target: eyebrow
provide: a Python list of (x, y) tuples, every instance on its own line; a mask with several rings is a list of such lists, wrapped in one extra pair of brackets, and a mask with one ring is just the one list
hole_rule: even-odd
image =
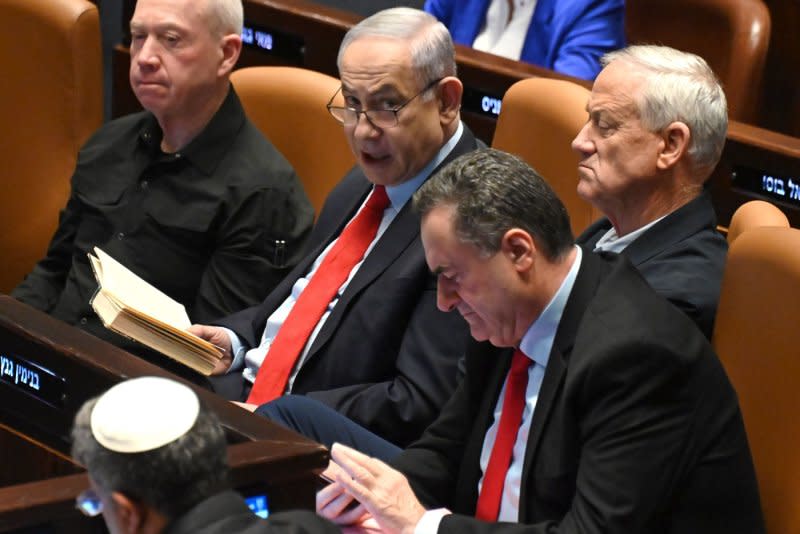
[[(150, 28), (158, 33), (163, 33), (169, 31), (175, 31), (181, 33), (185, 32), (186, 28), (175, 23), (169, 22), (164, 23), (157, 23)], [(134, 21), (131, 21), (130, 26), (131, 31), (142, 30), (148, 29), (148, 25)]]
[[(379, 86), (377, 90), (370, 92), (367, 96), (371, 98), (386, 96), (401, 96), (401, 92), (397, 88), (397, 87), (391, 84), (384, 84)], [(342, 92), (352, 93), (356, 92), (350, 87), (349, 87), (343, 82), (341, 86)]]

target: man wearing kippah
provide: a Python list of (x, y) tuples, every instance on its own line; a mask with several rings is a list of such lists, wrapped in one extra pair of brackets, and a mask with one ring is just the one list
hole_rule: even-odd
[(309, 511), (298, 511), (275, 514), (265, 521), (251, 511), (241, 496), (227, 487), (228, 470), (224, 432), (216, 416), (201, 404), (195, 393), (185, 385), (165, 378), (144, 377), (126, 381), (116, 385), (99, 397), (87, 401), (77, 414), (73, 429), (72, 456), (87, 468), (91, 486), (78, 497), (77, 505), (85, 514), (93, 516), (102, 513), (110, 533), (209, 534), (339, 532), (336, 527)]

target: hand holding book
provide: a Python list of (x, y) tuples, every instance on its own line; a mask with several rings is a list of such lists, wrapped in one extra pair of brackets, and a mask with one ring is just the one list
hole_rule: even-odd
[[(183, 306), (143, 280), (96, 246), (93, 254), (88, 255), (99, 287), (91, 301), (91, 305), (106, 327), (120, 334), (139, 342), (176, 360), (207, 376), (215, 371), (224, 355), (223, 349), (187, 331), (191, 327), (191, 322)], [(228, 359), (230, 359), (230, 347), (228, 346)]]

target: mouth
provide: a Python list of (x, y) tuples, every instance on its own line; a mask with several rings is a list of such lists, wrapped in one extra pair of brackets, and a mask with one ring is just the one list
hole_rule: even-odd
[(475, 312), (471, 310), (466, 310), (458, 309), (459, 312), (465, 320), (469, 320), (469, 318), (475, 316)]
[(381, 164), (389, 161), (391, 155), (376, 155), (368, 153), (369, 152), (360, 151), (360, 155), (361, 159), (365, 164), (370, 165)]

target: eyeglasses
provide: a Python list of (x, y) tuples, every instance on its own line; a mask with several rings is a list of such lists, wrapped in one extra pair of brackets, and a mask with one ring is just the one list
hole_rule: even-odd
[(86, 516), (91, 517), (95, 517), (103, 512), (103, 506), (102, 501), (95, 491), (89, 487), (76, 497), (75, 506), (79, 510)]
[(364, 110), (358, 110), (351, 107), (344, 107), (331, 105), (337, 94), (341, 91), (341, 86), (333, 95), (326, 106), (330, 114), (339, 122), (347, 126), (351, 126), (357, 124), (361, 114), (363, 114), (373, 127), (380, 129), (395, 127), (398, 123), (398, 113), (405, 107), (415, 99), (439, 83), (444, 78), (439, 78), (430, 82), (420, 91), (400, 105), (390, 109)]

